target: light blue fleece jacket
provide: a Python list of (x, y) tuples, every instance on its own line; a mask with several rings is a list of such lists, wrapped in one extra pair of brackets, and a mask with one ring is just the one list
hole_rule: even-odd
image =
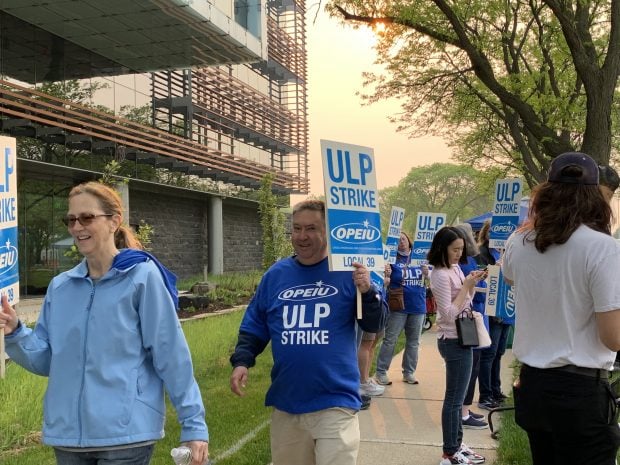
[(51, 446), (84, 447), (114, 446), (163, 438), (165, 417), (164, 386), (182, 424), (181, 441), (209, 440), (203, 404), (198, 386), (194, 378), (190, 353), (175, 310), (172, 298), (165, 286), (159, 269), (152, 260), (132, 265), (124, 270), (113, 268), (95, 284), (89, 277), (85, 261), (54, 278), (50, 284), (34, 331), (22, 325), (6, 339), (6, 351), (14, 361), (33, 373), (49, 377), (44, 403), (43, 442)]

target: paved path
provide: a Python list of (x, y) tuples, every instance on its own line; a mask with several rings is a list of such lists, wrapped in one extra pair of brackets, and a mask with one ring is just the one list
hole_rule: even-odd
[[(361, 444), (357, 465), (435, 465), (439, 463), (442, 453), (441, 410), (445, 384), (445, 369), (436, 344), (436, 335), (434, 329), (422, 335), (418, 368), (416, 374), (420, 384), (410, 385), (403, 382), (401, 372), (402, 352), (394, 357), (389, 373), (393, 384), (387, 387), (382, 397), (374, 397), (369, 409), (360, 413)], [(486, 465), (491, 465), (495, 462), (497, 442), (490, 437), (490, 430), (477, 430), (465, 429), (464, 434), (464, 442), (487, 458)], [(502, 360), (502, 384), (504, 392), (510, 391), (512, 371), (510, 365), (513, 358), (509, 348)], [(478, 396), (477, 391), (474, 397), (474, 411), (488, 413), (477, 409), (476, 403)], [(493, 418), (495, 426), (499, 415), (494, 413)]]

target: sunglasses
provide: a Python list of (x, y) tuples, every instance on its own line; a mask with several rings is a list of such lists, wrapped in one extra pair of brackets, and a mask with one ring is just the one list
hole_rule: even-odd
[(115, 216), (112, 214), (81, 214), (77, 216), (68, 215), (62, 218), (62, 222), (68, 227), (74, 227), (77, 220), (82, 226), (87, 226), (91, 224), (97, 217), (108, 217)]

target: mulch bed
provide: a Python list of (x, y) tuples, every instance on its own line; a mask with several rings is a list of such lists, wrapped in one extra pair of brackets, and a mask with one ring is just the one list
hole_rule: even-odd
[[(213, 313), (228, 309), (233, 308), (233, 306), (225, 303), (214, 301), (216, 302), (210, 302), (206, 307), (202, 307), (191, 311), (184, 309), (177, 312), (179, 319), (185, 319), (208, 313)], [(249, 303), (247, 302), (241, 302), (237, 305), (243, 305)]]

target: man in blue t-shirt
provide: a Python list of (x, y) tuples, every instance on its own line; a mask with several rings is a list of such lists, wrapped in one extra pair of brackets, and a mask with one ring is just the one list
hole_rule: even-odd
[(271, 425), (271, 451), (273, 465), (355, 465), (359, 444), (359, 427), (357, 413), (361, 406), (355, 332), (357, 289), (362, 293), (362, 319), (356, 320), (364, 331), (378, 332), (386, 315), (379, 292), (371, 283), (368, 270), (360, 264), (354, 264), (353, 280), (349, 272), (330, 272), (328, 268), (325, 206), (322, 201), (310, 200), (295, 205), (292, 217), (292, 239), (295, 255), (275, 263), (264, 275), (241, 323), (237, 345), (230, 361), (234, 368), (230, 379), (231, 391), (242, 397), (248, 378), (248, 369), (255, 364), (255, 359), (271, 340), (274, 365), (271, 373), (272, 383), (266, 395), (266, 405), (274, 407)]

